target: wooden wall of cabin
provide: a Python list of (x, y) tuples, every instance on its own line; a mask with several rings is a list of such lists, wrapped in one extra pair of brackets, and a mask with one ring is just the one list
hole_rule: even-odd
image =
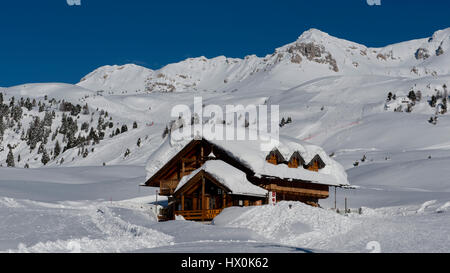
[[(221, 209), (233, 206), (246, 206), (261, 205), (266, 203), (266, 197), (258, 197), (239, 195), (227, 194), (224, 189), (206, 179), (205, 182), (205, 210), (214, 209)], [(176, 202), (175, 207), (177, 211), (186, 210), (202, 210), (202, 184), (199, 180), (197, 184), (183, 194), (176, 197), (175, 200)]]
[[(223, 209), (228, 207), (237, 206), (243, 207), (250, 206), (256, 206), (266, 204), (266, 197), (257, 197), (234, 195), (226, 195), (222, 196), (217, 196), (205, 195), (205, 210), (216, 209)], [(182, 203), (182, 197), (176, 199), (176, 210), (185, 210), (201, 210), (201, 195), (193, 194), (194, 195), (184, 197), (184, 209)]]
[(233, 195), (232, 198), (232, 206), (238, 206), (243, 207), (252, 206), (256, 206), (266, 204), (267, 197), (261, 197), (247, 196), (237, 195)]
[(293, 194), (285, 193), (277, 193), (277, 202), (282, 201), (297, 201), (305, 203), (309, 205), (316, 206), (318, 206), (319, 199), (314, 197), (297, 195)]
[[(206, 157), (211, 150), (210, 148), (204, 146), (200, 143), (201, 144), (196, 145), (194, 149), (191, 150), (184, 155), (179, 157), (176, 166), (166, 173), (162, 179), (176, 179), (180, 180), (183, 176), (188, 175), (193, 171), (202, 166), (204, 162), (204, 157)], [(203, 147), (203, 152), (201, 151)]]
[[(195, 185), (190, 188), (180, 195), (176, 196), (176, 210), (202, 210), (202, 183), (200, 179)], [(205, 209), (219, 209), (227, 206), (231, 202), (231, 197), (227, 195), (223, 188), (218, 186), (207, 179), (205, 179)], [(182, 204), (182, 199), (184, 199), (184, 207)]]
[(321, 199), (322, 198), (327, 198), (329, 195), (329, 186), (321, 184), (299, 181), (288, 181), (281, 179), (276, 178), (262, 177), (252, 177), (246, 177), (249, 181), (256, 185), (264, 188), (268, 190), (272, 190), (276, 191), (276, 188), (278, 188), (280, 192), (283, 191), (287, 193), (292, 192), (302, 193), (302, 195), (310, 196)]
[[(166, 182), (170, 181), (174, 181), (175, 187), (181, 179), (184, 176), (188, 175), (203, 165), (205, 159), (211, 151), (211, 147), (202, 142), (198, 142), (194, 147), (194, 148), (188, 151), (184, 154), (175, 159), (177, 163), (171, 168), (169, 168), (159, 177), (160, 185)], [(171, 195), (168, 193), (164, 193), (164, 195)], [(164, 191), (161, 189), (161, 194)]]

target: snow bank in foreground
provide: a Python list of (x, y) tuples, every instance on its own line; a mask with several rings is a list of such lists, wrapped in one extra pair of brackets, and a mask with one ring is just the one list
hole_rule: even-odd
[(0, 218), (4, 222), (0, 227), (0, 252), (19, 252), (23, 253), (44, 252), (54, 252), (58, 253), (71, 252), (126, 252), (144, 248), (149, 248), (165, 246), (173, 243), (173, 237), (150, 227), (157, 221), (150, 210), (150, 204), (137, 205), (134, 200), (117, 202), (100, 202), (86, 201), (58, 203), (45, 203), (28, 200), (21, 200), (9, 198), (0, 198)]
[(284, 244), (296, 246), (309, 247), (313, 242), (315, 247), (320, 246), (320, 242), (324, 242), (337, 235), (348, 232), (359, 220), (340, 215), (334, 212), (319, 208), (312, 207), (299, 202), (289, 202), (283, 201), (274, 206), (270, 205), (240, 208), (236, 207), (227, 208), (213, 220), (214, 225), (232, 227), (247, 228), (267, 238)]

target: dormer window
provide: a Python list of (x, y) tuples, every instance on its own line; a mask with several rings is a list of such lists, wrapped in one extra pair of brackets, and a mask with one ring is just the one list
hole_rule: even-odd
[(291, 168), (298, 168), (299, 166), (303, 166), (305, 163), (304, 159), (303, 159), (298, 151), (294, 152), (288, 162), (288, 167)]
[(311, 171), (313, 171), (318, 172), (318, 171), (326, 166), (322, 159), (321, 159), (319, 155), (316, 155), (310, 162), (310, 163), (305, 166), (305, 168)]
[(285, 162), (285, 160), (281, 153), (276, 149), (273, 149), (266, 158), (266, 160), (267, 162), (272, 164), (277, 165), (281, 163)]

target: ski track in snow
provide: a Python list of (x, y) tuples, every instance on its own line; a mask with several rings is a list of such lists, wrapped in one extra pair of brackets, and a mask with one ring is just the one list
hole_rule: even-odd
[[(51, 240), (29, 245), (23, 243), (19, 243), (17, 249), (9, 249), (3, 251), (10, 252), (125, 252), (143, 248), (150, 248), (167, 245), (171, 245), (173, 237), (144, 226), (126, 221), (121, 218), (121, 215), (113, 211), (118, 208), (126, 210), (122, 211), (132, 213), (137, 207), (134, 203), (120, 202), (116, 207), (106, 202), (96, 204), (84, 203), (80, 203), (75, 206), (63, 204), (47, 204), (25, 200), (23, 201), (15, 201), (14, 203), (25, 203), (22, 205), (14, 207), (40, 214), (43, 217), (57, 217), (56, 223), (64, 225), (63, 229), (71, 228), (71, 221), (75, 220), (84, 227), (87, 232), (84, 236), (78, 238), (62, 239), (57, 239), (59, 234), (54, 234), (56, 240)], [(150, 223), (155, 221), (154, 217), (147, 209), (144, 213), (137, 215)], [(51, 233), (58, 230), (50, 227), (46, 230), (41, 231), (45, 233)], [(31, 221), (31, 224), (40, 224), (40, 221)], [(10, 232), (15, 227), (12, 225), (8, 228)], [(39, 230), (36, 230), (36, 236), (39, 237)]]

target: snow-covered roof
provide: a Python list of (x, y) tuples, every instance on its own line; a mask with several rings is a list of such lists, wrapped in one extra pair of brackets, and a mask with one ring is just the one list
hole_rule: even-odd
[(177, 187), (175, 191), (176, 192), (189, 182), (191, 178), (195, 176), (199, 171), (203, 170), (214, 177), (215, 179), (230, 190), (232, 194), (242, 195), (259, 196), (265, 197), (267, 193), (267, 190), (257, 186), (248, 181), (245, 173), (238, 169), (220, 160), (211, 160), (205, 162), (202, 166), (188, 175), (183, 177)]
[[(263, 141), (260, 136), (258, 140), (217, 140), (203, 136), (203, 139), (222, 149), (235, 159), (255, 173), (255, 176), (269, 176), (287, 179), (309, 181), (315, 183), (336, 186), (349, 185), (345, 169), (337, 162), (329, 157), (322, 148), (315, 145), (309, 144), (290, 137), (280, 135), (278, 140), (265, 135)], [(192, 141), (193, 137), (187, 137), (175, 140), (169, 137), (150, 157), (146, 166), (147, 174), (147, 178), (152, 177), (157, 172), (173, 157)], [(300, 168), (290, 168), (285, 164), (273, 165), (265, 160), (271, 149), (277, 149), (283, 156), (288, 161), (292, 154), (298, 152), (308, 164), (317, 154), (324, 161), (325, 167), (316, 172)], [(265, 145), (265, 149), (260, 148)]]

